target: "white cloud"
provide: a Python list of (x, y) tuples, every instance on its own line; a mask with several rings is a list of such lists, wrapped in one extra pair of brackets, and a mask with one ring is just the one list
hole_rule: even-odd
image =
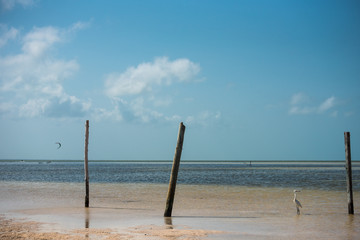
[[(90, 106), (88, 102), (82, 101), (73, 96), (68, 95), (63, 88), (63, 81), (73, 75), (79, 68), (79, 64), (74, 60), (68, 60), (56, 59), (53, 55), (51, 49), (55, 48), (55, 44), (64, 40), (66, 30), (51, 27), (34, 28), (21, 39), (21, 51), (19, 54), (4, 56), (0, 56), (0, 93), (10, 95), (10, 102), (17, 107), (17, 112), (20, 117), (34, 117), (38, 116), (57, 117), (74, 117), (81, 116), (88, 110)], [(2, 114), (6, 111), (3, 109)]]
[(290, 102), (290, 108), (288, 113), (291, 115), (306, 115), (316, 111), (316, 107), (310, 106), (304, 106), (304, 104), (306, 104), (310, 102), (309, 97), (303, 93), (297, 93), (292, 95)]
[(210, 125), (215, 122), (219, 121), (221, 118), (221, 112), (217, 111), (218, 112), (207, 111), (203, 111), (194, 116), (190, 116), (186, 117), (185, 123), (187, 124), (194, 125), (199, 125), (206, 126)]
[(64, 95), (62, 98), (50, 98), (44, 97), (34, 98), (29, 100), (25, 103), (20, 105), (17, 110), (20, 117), (31, 118), (40, 116), (44, 116), (52, 118), (58, 118), (79, 117), (83, 117), (87, 113), (90, 108), (90, 103), (82, 101), (73, 96)]
[(9, 30), (8, 27), (6, 25), (0, 24), (0, 48), (4, 46), (10, 40), (11, 40), (15, 39), (19, 32), (18, 30), (12, 27)]
[(80, 68), (75, 60), (66, 61), (62, 60), (54, 59), (48, 51), (56, 42), (60, 41), (59, 31), (52, 27), (47, 27), (45, 28), (35, 28), (23, 38), (22, 53), (15, 55), (6, 56), (5, 58), (0, 57), (0, 70), (2, 74), (0, 77), (1, 84), (0, 89), (3, 91), (13, 91), (22, 94), (28, 94), (41, 93), (58, 97), (62, 96), (64, 92), (60, 82), (71, 75)]
[(82, 30), (87, 28), (91, 25), (91, 21), (86, 22), (80, 21), (75, 23), (69, 28), (69, 30), (67, 31), (71, 32), (75, 32), (79, 30)]
[(140, 122), (144, 123), (158, 121), (164, 122), (175, 121), (179, 121), (182, 119), (192, 119), (193, 122), (200, 118), (204, 119), (214, 117), (220, 117), (220, 115), (216, 116), (204, 116), (205, 112), (192, 117), (181, 116), (177, 114), (169, 114), (169, 109), (172, 110), (173, 96), (167, 92), (165, 95), (162, 89), (167, 89), (175, 83), (197, 82), (196, 77), (200, 70), (200, 66), (186, 58), (170, 60), (166, 57), (159, 57), (150, 62), (142, 63), (136, 66), (130, 67), (122, 73), (113, 73), (106, 76), (105, 83), (105, 94), (115, 103), (115, 110), (107, 111), (103, 109), (97, 111), (99, 116), (108, 117), (114, 117), (121, 120)]
[(306, 107), (292, 106), (289, 111), (289, 114), (292, 114), (297, 115), (297, 114), (301, 115), (305, 115), (315, 112), (316, 108), (314, 107)]
[(125, 72), (120, 74), (116, 73), (109, 74), (105, 82), (105, 91), (107, 95), (112, 98), (120, 97), (128, 95), (136, 95), (146, 91), (151, 91), (153, 86), (169, 85), (176, 81), (178, 82), (191, 81), (194, 76), (201, 70), (198, 64), (194, 63), (187, 59), (178, 59), (170, 62), (165, 56), (160, 58), (156, 58), (153, 62), (148, 62), (140, 64), (137, 66), (128, 68)]
[(46, 111), (44, 110), (52, 103), (47, 99), (43, 99), (39, 98), (41, 99), (31, 99), (27, 101), (28, 102), (20, 106), (19, 113), (21, 117), (34, 117), (42, 114)]
[(60, 41), (60, 37), (59, 30), (53, 27), (45, 27), (41, 28), (35, 28), (23, 38), (23, 45), (22, 49), (25, 54), (36, 57), (41, 55), (49, 49), (55, 43), (59, 41)]
[[(289, 114), (294, 115), (305, 115), (317, 113), (319, 114), (324, 113), (334, 107), (336, 102), (336, 98), (332, 96), (332, 97), (327, 98), (326, 100), (319, 104), (312, 104), (309, 97), (306, 95), (302, 93), (297, 93), (292, 96), (292, 97), (290, 101), (290, 105)], [(337, 116), (337, 111), (333, 111), (330, 115), (334, 117)]]
[(92, 117), (97, 121), (99, 121), (105, 119), (111, 119), (117, 121), (122, 121), (123, 119), (123, 117), (119, 110), (118, 106), (115, 105), (113, 109), (113, 110), (108, 111), (107, 109), (101, 108), (96, 108), (93, 113), (93, 115)]
[(121, 113), (122, 116), (124, 120), (131, 121), (135, 121), (146, 123), (152, 121), (161, 121), (165, 119), (166, 118), (163, 113), (161, 113), (151, 106), (151, 103), (148, 98), (146, 99), (143, 97), (135, 97), (137, 98), (132, 98), (128, 101), (122, 100), (117, 103), (117, 109), (122, 112)]
[(147, 101), (151, 102), (151, 104), (155, 107), (164, 108), (170, 106), (173, 102), (173, 100), (171, 96), (170, 95), (164, 96), (160, 96), (156, 94), (151, 95), (150, 93), (150, 96), (146, 99), (148, 99)]
[(291, 99), (291, 105), (295, 105), (300, 104), (306, 102), (310, 101), (309, 100), (308, 96), (304, 95), (306, 94), (301, 93), (297, 93), (293, 95)]
[(35, 4), (35, 1), (33, 0), (0, 0), (0, 4), (3, 10), (10, 10), (14, 8), (17, 4), (21, 5), (23, 7), (27, 7), (31, 6)]
[(91, 104), (87, 102), (82, 101), (77, 98), (73, 96), (66, 96), (68, 97), (64, 97), (61, 99), (55, 99), (51, 103), (51, 105), (46, 108), (44, 114), (45, 115), (52, 118), (57, 118), (78, 117), (82, 117), (87, 113), (90, 108)]
[(331, 96), (333, 97), (331, 97), (327, 99), (319, 106), (318, 111), (321, 113), (326, 111), (332, 108), (333, 106), (334, 108), (335, 101), (335, 97)]

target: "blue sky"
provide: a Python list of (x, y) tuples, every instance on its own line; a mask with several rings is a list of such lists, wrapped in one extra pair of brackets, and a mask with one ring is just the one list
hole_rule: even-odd
[[(360, 5), (358, 1), (252, 1), (127, 1), (78, 1), (0, 0), (0, 159), (83, 159), (85, 120), (90, 120), (89, 158), (95, 160), (172, 160), (174, 153), (179, 123), (183, 121), (186, 127), (182, 160), (344, 160), (344, 131), (351, 131), (352, 159), (360, 160), (360, 123)], [(62, 147), (58, 150), (55, 142), (62, 142)]]

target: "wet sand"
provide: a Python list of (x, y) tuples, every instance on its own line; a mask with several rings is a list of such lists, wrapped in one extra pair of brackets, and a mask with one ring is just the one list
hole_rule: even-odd
[(7, 239), (359, 239), (360, 233), (360, 220), (356, 210), (360, 204), (360, 196), (358, 192), (354, 192), (355, 208), (355, 215), (350, 217), (347, 213), (346, 192), (303, 189), (298, 195), (303, 207), (300, 217), (296, 215), (296, 210), (292, 202), (293, 196), (292, 189), (284, 188), (271, 188), (231, 186), (199, 185), (177, 185), (173, 214), (172, 218), (162, 218), (165, 205), (165, 200), (168, 186), (164, 184), (119, 184), (99, 183), (90, 185), (90, 208), (84, 208), (84, 184), (74, 183), (40, 183), (18, 182), (0, 182), (0, 239)]

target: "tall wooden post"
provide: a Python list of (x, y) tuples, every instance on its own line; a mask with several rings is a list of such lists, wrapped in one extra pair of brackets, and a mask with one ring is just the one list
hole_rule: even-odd
[(185, 127), (181, 121), (179, 128), (179, 131), (178, 135), (177, 144), (173, 161), (172, 171), (171, 173), (168, 192), (167, 197), (165, 210), (164, 215), (164, 217), (171, 217), (173, 204), (174, 200), (176, 185), (178, 173), (180, 162), (185, 131)]
[(348, 209), (348, 214), (354, 214), (353, 199), (352, 180), (351, 158), (350, 138), (350, 132), (344, 132), (345, 146), (346, 167), (347, 175), (347, 189)]
[(85, 168), (85, 184), (86, 190), (85, 203), (85, 207), (89, 207), (89, 181), (88, 164), (88, 148), (89, 130), (89, 120), (86, 120), (85, 131), (85, 158), (84, 162)]

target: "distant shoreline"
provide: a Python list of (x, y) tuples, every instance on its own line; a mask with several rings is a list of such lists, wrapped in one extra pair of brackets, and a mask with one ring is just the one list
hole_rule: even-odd
[[(191, 160), (181, 160), (181, 163), (198, 164), (252, 164), (256, 165), (261, 164), (344, 164), (346, 160), (250, 160)], [(96, 163), (145, 163), (149, 164), (154, 163), (159, 163), (170, 164), (174, 161), (170, 160), (89, 160), (89, 162)], [(33, 163), (31, 162), (48, 163), (52, 162), (59, 163), (64, 163), (68, 162), (71, 163), (82, 162), (85, 160), (52, 160), (38, 159), (40, 160), (34, 159), (0, 159), (0, 163), (3, 162), (26, 162)], [(352, 163), (356, 164), (360, 164), (360, 160), (352, 160)]]

